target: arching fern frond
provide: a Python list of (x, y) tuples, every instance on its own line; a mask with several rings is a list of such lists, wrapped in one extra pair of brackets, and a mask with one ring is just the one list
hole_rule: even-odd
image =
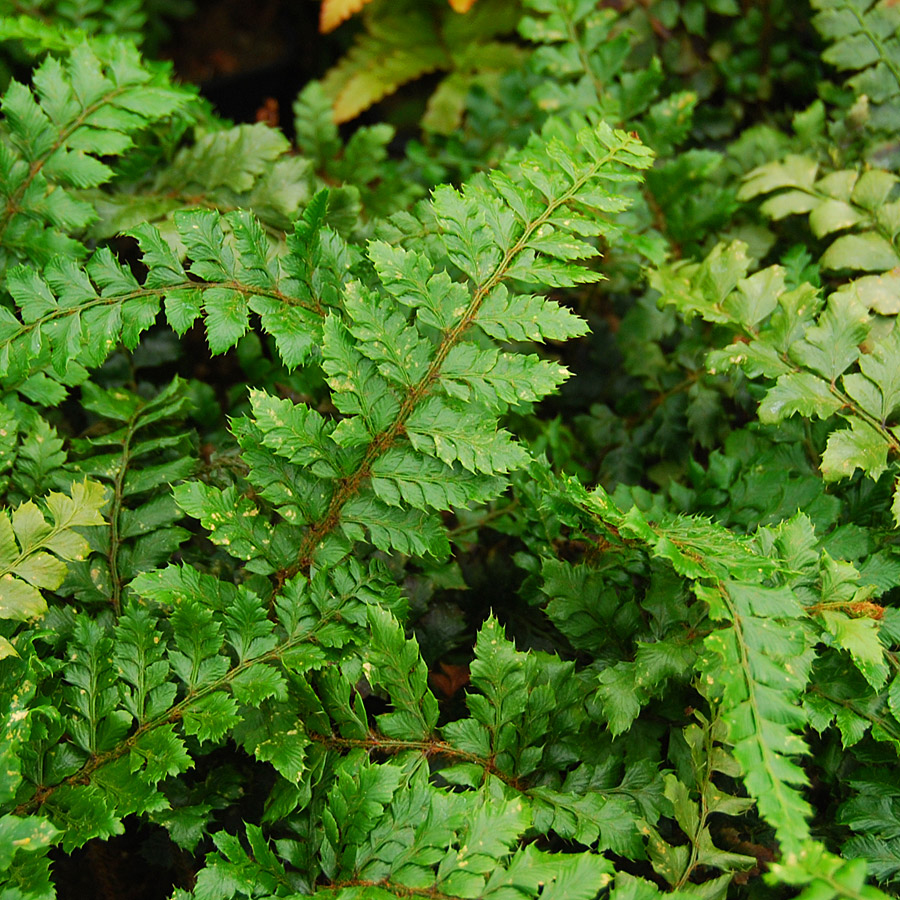
[(62, 62), (51, 55), (35, 71), (31, 88), (13, 80), (2, 97), (3, 137), (0, 147), (0, 276), (17, 261), (30, 260), (42, 264), (56, 258), (80, 259), (85, 247), (71, 236), (81, 233), (95, 217), (92, 205), (74, 195), (77, 190), (106, 183), (114, 172), (104, 159), (123, 155), (133, 144), (133, 134), (185, 108), (194, 95), (191, 91), (173, 86), (161, 68), (146, 68), (132, 44), (116, 40), (103, 44), (101, 52), (88, 42), (76, 45)]
[[(199, 318), (205, 322), (210, 351), (220, 354), (234, 345), (250, 327), (252, 314), (258, 317), (262, 330), (271, 335), (286, 366), (292, 368), (307, 359), (320, 340), (324, 311), (339, 300), (340, 286), (357, 258), (333, 231), (323, 226), (328, 196), (323, 193), (313, 200), (287, 240), (288, 255), (276, 259), (258, 221), (249, 212), (237, 211), (223, 215), (208, 210), (175, 215), (176, 234), (191, 261), (185, 266), (155, 226), (143, 225), (134, 229), (148, 272), (142, 283), (106, 249), (99, 250), (83, 267), (65, 257), (54, 260), (40, 271), (22, 264), (9, 272), (8, 286), (17, 307), (17, 314), (0, 307), (0, 382), (7, 391), (33, 386), (32, 397), (47, 406), (62, 400), (58, 385), (79, 384), (89, 369), (99, 366), (119, 343), (133, 350), (143, 332), (155, 322), (164, 299), (166, 320), (181, 335)], [(45, 389), (31, 381), (36, 373), (48, 379)]]
[(322, 362), (341, 421), (333, 429), (311, 411), (279, 410), (284, 404), (262, 396), (256, 400), (256, 445), (286, 459), (304, 460), (319, 482), (312, 494), (292, 507), (290, 521), (306, 528), (297, 557), (281, 577), (335, 562), (365, 533), (378, 548), (442, 554), (443, 542), (432, 543), (440, 532), (422, 522), (422, 538), (411, 541), (412, 507), (442, 509), (464, 497), (482, 500), (501, 487), (503, 474), (523, 464), (528, 457), (507, 432), (496, 427), (497, 416), (511, 406), (539, 399), (567, 377), (563, 368), (532, 355), (521, 356), (492, 348), (476, 335), (484, 311), (484, 337), (497, 333), (497, 321), (513, 323), (527, 311), (535, 318), (530, 334), (574, 336), (583, 333), (584, 324), (549, 301), (516, 293), (516, 283), (567, 285), (598, 280), (603, 276), (580, 263), (597, 252), (585, 237), (616, 231), (601, 214), (622, 209), (627, 203), (615, 190), (620, 183), (636, 181), (652, 157), (635, 138), (603, 126), (579, 131), (577, 144), (565, 144), (553, 136), (528, 148), (505, 171), (461, 191), (440, 188), (429, 206), (441, 232), (445, 259), (463, 278), (456, 281), (423, 253), (374, 241), (368, 254), (379, 280), (374, 290), (360, 283), (347, 286), (342, 312), (329, 311), (323, 327)]

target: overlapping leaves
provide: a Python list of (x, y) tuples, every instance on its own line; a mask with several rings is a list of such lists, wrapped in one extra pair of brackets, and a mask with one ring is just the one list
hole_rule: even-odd
[(22, 264), (9, 272), (8, 288), (17, 306), (17, 315), (0, 307), (0, 377), (8, 389), (31, 389), (29, 395), (47, 405), (59, 403), (66, 394), (59, 386), (81, 383), (91, 368), (97, 368), (120, 343), (131, 350), (159, 315), (162, 299), (168, 324), (181, 335), (198, 319), (203, 319), (211, 352), (219, 354), (232, 347), (251, 328), (251, 315), (272, 338), (286, 366), (292, 368), (307, 359), (320, 339), (324, 308), (337, 302), (342, 282), (354, 258), (338, 236), (326, 228), (320, 232), (327, 207), (327, 194), (322, 193), (310, 204), (288, 240), (289, 253), (282, 259), (276, 258), (258, 221), (249, 213), (238, 211), (222, 215), (209, 210), (176, 214), (177, 237), (191, 261), (186, 265), (153, 225), (143, 225), (134, 229), (148, 272), (142, 283), (106, 249), (99, 250), (84, 266), (61, 256), (40, 270)]
[[(104, 523), (99, 511), (105, 503), (103, 487), (95, 482), (86, 481), (72, 484), (69, 495), (53, 491), (44, 498), (46, 512), (32, 500), (22, 503), (9, 513), (0, 509), (0, 618), (24, 621), (41, 615), (48, 609), (41, 589), (55, 590), (63, 583), (67, 569), (65, 561), (83, 558), (89, 551), (88, 543), (75, 528), (79, 526), (92, 526)], [(0, 637), (0, 658), (16, 652), (6, 637)]]
[(847, 82), (857, 96), (864, 95), (872, 105), (871, 125), (876, 131), (889, 134), (895, 132), (900, 122), (897, 112), (897, 100), (900, 95), (900, 13), (889, 0), (813, 0), (812, 7), (818, 11), (811, 21), (830, 45), (823, 53), (823, 59), (842, 72), (854, 72)]
[[(322, 310), (322, 366), (339, 419), (261, 393), (251, 396), (254, 418), (235, 423), (239, 441), (252, 461), (250, 479), (281, 512), (285, 530), (301, 536), (294, 561), (271, 557), (257, 571), (283, 570), (287, 574), (341, 561), (355, 542), (366, 539), (379, 549), (442, 556), (448, 551), (443, 530), (432, 513), (489, 499), (503, 489), (505, 473), (523, 465), (528, 455), (496, 421), (508, 408), (536, 401), (556, 388), (567, 376), (563, 367), (534, 355), (517, 355), (483, 340), (525, 334), (537, 341), (582, 335), (584, 323), (555, 302), (515, 291), (519, 282), (567, 286), (603, 277), (581, 262), (597, 254), (593, 236), (615, 237), (619, 228), (604, 216), (627, 207), (627, 201), (614, 191), (619, 184), (636, 181), (651, 155), (632, 137), (603, 126), (577, 131), (577, 143), (567, 145), (553, 132), (529, 146), (502, 171), (461, 191), (439, 187), (427, 213), (441, 228), (442, 262), (462, 276), (457, 281), (428, 254), (381, 240), (370, 243), (368, 254), (378, 280), (348, 282), (341, 299), (342, 312)], [(183, 507), (213, 528), (213, 537), (247, 560), (259, 554), (252, 503), (227, 498), (217, 489), (194, 484), (178, 495)]]
[(2, 99), (4, 141), (0, 142), (0, 273), (21, 259), (45, 263), (58, 256), (76, 260), (86, 255), (84, 245), (75, 238), (96, 218), (92, 205), (77, 196), (77, 191), (109, 182), (114, 173), (108, 161), (129, 151), (136, 133), (186, 107), (193, 95), (190, 91), (173, 86), (161, 70), (146, 67), (132, 44), (115, 40), (98, 48), (87, 42), (76, 45), (62, 62), (51, 55), (34, 71), (32, 88), (12, 80)]
[(823, 305), (816, 289), (808, 282), (788, 291), (783, 268), (776, 265), (747, 276), (750, 261), (741, 243), (718, 247), (702, 262), (663, 268), (651, 278), (663, 302), (672, 304), (684, 315), (726, 325), (736, 334), (734, 342), (709, 354), (706, 361), (713, 372), (739, 366), (750, 378), (773, 380), (758, 409), (761, 422), (775, 424), (798, 414), (806, 419), (842, 417), (848, 426), (832, 429), (822, 456), (822, 474), (828, 482), (849, 478), (858, 468), (875, 480), (887, 471), (899, 446), (895, 428), (899, 394), (895, 376), (900, 359), (900, 338), (892, 322), (873, 339), (868, 339), (875, 320), (869, 310), (886, 311), (880, 301), (891, 292), (892, 276), (863, 278), (837, 289)]

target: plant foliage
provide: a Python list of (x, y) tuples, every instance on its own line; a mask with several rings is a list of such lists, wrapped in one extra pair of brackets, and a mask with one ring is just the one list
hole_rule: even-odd
[[(900, 522), (900, 339), (896, 331), (900, 221), (896, 146), (898, 8), (887, 0), (740, 5), (729, 0), (322, 3), (325, 31), (361, 11), (351, 50), (295, 99), (293, 141), (267, 125), (225, 123), (121, 34), (163, 19), (159, 3), (0, 5), (0, 36), (16, 69), (0, 108), (0, 896), (48, 900), (93, 878), (107, 897), (129, 890), (136, 858), (163, 860), (147, 890), (171, 900), (461, 898), (564, 900), (801, 896), (807, 900), (878, 900), (900, 885), (898, 526)], [(424, 73), (445, 73), (422, 107), (421, 134), (408, 140), (400, 118), (343, 132), (337, 126)]]

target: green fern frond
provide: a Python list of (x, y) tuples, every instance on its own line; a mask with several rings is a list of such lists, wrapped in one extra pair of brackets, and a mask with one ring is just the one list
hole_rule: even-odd
[[(20, 315), (0, 307), (0, 376), (9, 388), (30, 393), (47, 406), (61, 401), (61, 385), (77, 384), (86, 377), (85, 368), (97, 368), (120, 341), (130, 350), (136, 346), (142, 333), (154, 323), (164, 298), (167, 319), (177, 334), (182, 334), (199, 318), (204, 318), (211, 352), (220, 353), (232, 347), (249, 328), (251, 312), (257, 315), (264, 331), (272, 336), (289, 369), (307, 359), (320, 339), (324, 302), (333, 302), (355, 258), (333, 233), (318, 231), (326, 209), (324, 195), (298, 223), (288, 245), (293, 254), (282, 261), (274, 257), (262, 228), (253, 216), (240, 210), (222, 216), (214, 212), (198, 211), (175, 214), (176, 234), (192, 260), (187, 269), (156, 228), (147, 224), (134, 229), (148, 272), (143, 285), (105, 249), (98, 250), (83, 268), (65, 257), (48, 264), (41, 273), (24, 265), (10, 271), (8, 285)], [(45, 387), (34, 382), (35, 375), (50, 379)]]
[(538, 0), (525, 0), (527, 14), (520, 20), (519, 29), (521, 36), (538, 45), (531, 58), (531, 64), (544, 80), (533, 92), (539, 108), (555, 113), (574, 111), (595, 115), (607, 121), (618, 123), (631, 122), (653, 103), (663, 79), (660, 63), (655, 59), (640, 71), (626, 72), (626, 62), (632, 51), (631, 36), (619, 27), (619, 16), (613, 9), (602, 9), (582, 0), (555, 0), (549, 3)]
[[(526, 457), (509, 436), (476, 410), (502, 410), (514, 401), (536, 399), (557, 383), (563, 374), (534, 357), (518, 360), (486, 354), (468, 341), (467, 334), (478, 323), (483, 305), (495, 302), (516, 309), (505, 282), (510, 279), (559, 285), (598, 280), (601, 276), (576, 262), (596, 251), (578, 235), (614, 232), (594, 211), (621, 209), (626, 203), (606, 186), (636, 180), (635, 171), (648, 166), (650, 156), (634, 139), (604, 127), (579, 132), (579, 156), (554, 138), (525, 152), (503, 177), (460, 193), (447, 188), (437, 191), (432, 205), (449, 259), (471, 282), (454, 282), (421, 253), (374, 243), (370, 255), (386, 292), (382, 295), (352, 287), (346, 297), (344, 322), (332, 313), (324, 322), (323, 363), (337, 408), (345, 415), (332, 437), (343, 449), (328, 468), (339, 476), (324, 514), (311, 521), (290, 574), (323, 559), (338, 557), (345, 540), (362, 536), (356, 526), (363, 525), (385, 550), (391, 543), (390, 517), (402, 517), (373, 496), (372, 476), (388, 474), (380, 458), (394, 448), (419, 455), (446, 465), (446, 481), (456, 480), (454, 469), (478, 475), (497, 476), (524, 463)], [(564, 326), (569, 335), (582, 333), (577, 320), (555, 313), (546, 324), (548, 335)], [(402, 550), (441, 552), (431, 541), (412, 547), (406, 538)], [(508, 372), (522, 373), (513, 395)], [(533, 310), (535, 301), (529, 294), (523, 300)], [(385, 295), (402, 306), (384, 305)], [(442, 329), (437, 340), (428, 329)], [(537, 309), (554, 309), (546, 300)], [(402, 307), (413, 307), (414, 319)], [(330, 478), (323, 464), (317, 470)]]
[[(317, 898), (350, 898), (365, 884), (378, 889), (378, 896), (388, 898), (407, 895), (410, 890), (428, 890), (443, 896), (505, 897), (513, 885), (523, 897), (590, 898), (611, 880), (611, 867), (601, 856), (590, 854), (555, 854), (537, 850), (533, 844), (511, 853), (511, 845), (529, 824), (530, 814), (520, 801), (480, 795), (446, 793), (433, 788), (420, 774), (409, 776), (398, 765), (376, 766), (360, 762), (346, 766), (338, 790), (333, 791), (323, 824), (324, 838), (319, 858), (325, 876), (342, 886), (316, 891)], [(403, 848), (397, 848), (396, 834), (407, 836)], [(362, 837), (363, 844), (353, 853), (347, 852)]]
[[(743, 200), (765, 195), (772, 195), (760, 206), (763, 213), (776, 220), (797, 214), (809, 214), (809, 227), (816, 237), (832, 241), (819, 261), (824, 270), (882, 272), (896, 267), (900, 261), (897, 238), (900, 222), (900, 200), (896, 199), (897, 176), (878, 167), (865, 170), (843, 169), (829, 172), (819, 178), (819, 165), (815, 159), (794, 154), (780, 161), (765, 164), (748, 173), (738, 195)], [(846, 232), (832, 240), (832, 234)]]
[(4, 273), (18, 261), (31, 260), (43, 265), (56, 257), (78, 259), (84, 256), (84, 246), (72, 237), (81, 233), (96, 216), (90, 203), (78, 198), (76, 191), (109, 182), (114, 170), (102, 159), (120, 156), (133, 146), (133, 136), (143, 129), (186, 108), (192, 97), (191, 91), (174, 87), (163, 72), (145, 67), (133, 46), (123, 41), (112, 41), (98, 54), (89, 42), (77, 45), (63, 62), (49, 56), (35, 71), (33, 89), (12, 81), (1, 102), (4, 140), (0, 143), (0, 238), (2, 242), (0, 269)]
[[(748, 870), (757, 863), (754, 857), (722, 850), (715, 845), (710, 828), (712, 814), (738, 815), (753, 805), (751, 800), (729, 794), (718, 787), (713, 780), (716, 775), (736, 777), (741, 769), (720, 743), (727, 736), (720, 721), (709, 722), (700, 716), (700, 724), (689, 725), (683, 732), (690, 754), (690, 787), (672, 774), (667, 774), (665, 780), (665, 795), (672, 805), (675, 821), (689, 840), (688, 844), (669, 844), (653, 827), (649, 830), (648, 853), (656, 873), (667, 881), (673, 890), (684, 890), (698, 867), (723, 869), (723, 874), (705, 883), (721, 890), (731, 882), (735, 870)], [(696, 792), (698, 800), (692, 799)]]
[[(49, 490), (68, 487), (71, 481), (71, 474), (64, 468), (68, 458), (63, 441), (56, 430), (30, 407), (15, 405), (24, 427), (19, 432), (19, 443), (12, 442), (8, 449), (12, 459), (6, 502), (10, 507), (31, 497), (42, 495)], [(55, 394), (53, 387), (63, 390), (58, 384), (38, 373), (19, 387), (23, 396), (32, 401), (48, 393)]]
[(371, 630), (371, 640), (368, 661), (374, 671), (373, 686), (382, 687), (389, 693), (394, 710), (378, 717), (378, 728), (385, 736), (412, 739), (426, 738), (434, 731), (438, 717), (437, 703), (427, 684), (427, 671), (416, 642), (407, 640), (399, 623), (389, 611), (374, 606), (369, 608), (369, 623)]
[[(190, 769), (197, 742), (217, 741), (229, 735), (259, 760), (270, 762), (285, 780), (297, 782), (303, 771), (308, 737), (295, 709), (285, 702), (285, 671), (295, 678), (320, 667), (329, 656), (340, 659), (344, 645), (362, 643), (366, 598), (381, 595), (381, 583), (352, 564), (330, 579), (298, 580), (283, 588), (276, 605), (276, 625), (268, 617), (268, 604), (246, 588), (237, 588), (188, 567), (171, 567), (141, 574), (132, 585), (136, 594), (164, 607), (173, 605), (166, 634), (160, 630), (156, 615), (137, 605), (127, 607), (116, 628), (117, 648), (112, 654), (112, 636), (101, 624), (76, 617), (72, 644), (73, 664), (67, 671), (69, 713), (62, 728), (68, 728), (66, 763), (60, 768), (45, 758), (63, 734), (46, 741), (33, 741), (29, 754), (36, 762), (18, 792), (19, 812), (44, 809), (52, 822), (65, 830), (64, 846), (67, 852), (94, 837), (122, 833), (122, 817), (134, 813), (160, 813), (168, 804), (159, 782)], [(295, 731), (293, 740), (284, 739), (284, 731)]]
[(59, 588), (62, 595), (74, 594), (81, 602), (109, 604), (117, 615), (121, 610), (125, 587), (134, 577), (167, 561), (190, 534), (175, 523), (179, 517), (173, 498), (163, 487), (188, 477), (196, 467), (189, 450), (189, 435), (171, 431), (172, 420), (184, 419), (188, 401), (184, 382), (177, 378), (148, 401), (122, 388), (103, 390), (88, 382), (80, 387), (84, 408), (110, 422), (112, 428), (103, 435), (72, 440), (72, 448), (78, 456), (69, 467), (108, 485), (111, 497), (106, 516), (108, 528), (85, 531), (94, 552), (90, 557), (71, 566), (65, 583)]
[(113, 641), (102, 625), (79, 615), (75, 624), (70, 657), (65, 676), (69, 686), (65, 691), (66, 700), (72, 712), (69, 725), (73, 744), (82, 752), (81, 761), (109, 750), (117, 744), (127, 731), (131, 723), (131, 715), (117, 709), (119, 697), (116, 685), (117, 680), (112, 658)]
[[(808, 419), (845, 419), (846, 426), (832, 427), (822, 455), (822, 476), (828, 481), (847, 479), (859, 468), (875, 481), (896, 464), (891, 460), (900, 447), (892, 425), (900, 393), (895, 367), (900, 363), (900, 336), (894, 327), (874, 340), (868, 337), (876, 319), (869, 312), (891, 313), (891, 277), (860, 279), (831, 292), (824, 306), (811, 284), (787, 291), (784, 270), (776, 265), (744, 278), (749, 265), (745, 245), (736, 242), (728, 247), (720, 245), (700, 264), (676, 264), (650, 276), (663, 302), (672, 304), (688, 317), (698, 315), (707, 320), (729, 326), (736, 335), (734, 343), (708, 354), (707, 364), (712, 373), (739, 366), (749, 377), (773, 380), (759, 407), (759, 418), (765, 424), (777, 424), (797, 414)], [(895, 519), (900, 522), (900, 502), (895, 488)]]
[[(541, 338), (580, 335), (584, 324), (549, 301), (525, 295), (522, 310), (504, 282), (514, 279), (561, 286), (601, 278), (579, 263), (597, 252), (581, 235), (615, 234), (615, 227), (598, 218), (596, 211), (619, 211), (628, 203), (606, 187), (635, 181), (651, 157), (632, 137), (601, 127), (579, 131), (577, 156), (555, 137), (522, 153), (506, 174), (463, 193), (441, 188), (432, 204), (448, 258), (472, 283), (455, 281), (421, 253), (373, 241), (368, 254), (382, 285), (381, 292), (351, 281), (336, 307), (325, 314), (322, 330), (322, 366), (341, 420), (335, 424), (310, 411), (259, 394), (253, 397), (255, 420), (235, 423), (242, 447), (253, 459), (250, 478), (286, 521), (277, 527), (285, 536), (266, 543), (252, 503), (206, 485), (185, 485), (177, 494), (180, 506), (214, 529), (214, 537), (261, 572), (282, 571), (282, 580), (315, 565), (332, 565), (344, 557), (353, 543), (367, 537), (378, 549), (441, 556), (448, 550), (442, 527), (424, 511), (483, 501), (503, 488), (503, 474), (525, 462), (527, 455), (495, 421), (509, 406), (540, 399), (563, 381), (565, 370), (534, 357), (483, 349), (466, 338), (486, 305), (485, 335), (498, 334), (500, 313), (509, 321), (503, 334), (528, 313), (538, 316), (527, 331)], [(270, 284), (274, 277), (258, 238), (253, 244), (243, 223), (233, 221), (243, 259), (256, 260), (248, 274), (235, 270), (236, 258), (216, 240), (214, 218), (194, 216), (194, 232), (184, 231), (194, 274), (217, 283)], [(228, 332), (216, 350), (232, 345), (248, 325), (248, 307), (237, 306), (238, 292), (228, 287), (230, 320), (206, 307), (209, 333)], [(182, 280), (179, 262), (161, 245), (145, 259), (152, 269), (146, 286)], [(194, 283), (166, 306), (181, 331), (200, 313), (199, 289)], [(330, 271), (334, 300), (347, 265), (340, 256), (331, 264), (323, 241), (324, 271)], [(298, 540), (301, 548), (293, 562), (284, 561), (281, 549)], [(289, 263), (305, 282), (310, 281), (310, 262)], [(312, 221), (298, 227), (298, 234), (312, 235)]]
[(58, 839), (59, 831), (43, 817), (23, 818), (10, 814), (0, 817), (0, 841), (7, 851), (0, 859), (0, 869), (6, 890), (26, 891), (33, 897), (52, 897), (54, 892), (50, 869), (50, 860), (45, 854)]
[[(346, 236), (357, 228), (364, 207), (369, 216), (391, 212), (409, 202), (422, 191), (389, 177), (386, 147), (392, 136), (390, 128), (361, 129), (344, 145), (335, 133), (334, 151), (324, 158), (314, 152), (292, 153), (291, 145), (281, 132), (262, 123), (199, 131), (194, 141), (147, 171), (139, 170), (127, 180), (119, 177), (115, 192), (101, 189), (81, 192), (81, 196), (93, 204), (98, 217), (88, 229), (92, 239), (106, 239), (145, 223), (155, 223), (174, 247), (182, 248), (177, 228), (171, 220), (178, 211), (202, 208), (226, 212), (242, 209), (257, 216), (275, 246), (280, 245), (296, 220), (318, 192), (330, 184), (327, 223)], [(295, 104), (299, 120), (309, 114), (308, 87)], [(301, 151), (315, 150), (303, 145), (302, 131), (298, 136)]]
[[(784, 569), (784, 563), (761, 554), (751, 543), (710, 522), (694, 519), (673, 519), (667, 523), (653, 524), (634, 506), (626, 514), (617, 508), (601, 488), (584, 500), (585, 508), (614, 527), (621, 538), (636, 539), (673, 565), (675, 571), (693, 582), (694, 595), (708, 605), (711, 620), (725, 624), (704, 639), (705, 652), (698, 662), (702, 689), (728, 727), (728, 740), (743, 772), (744, 780), (762, 815), (772, 824), (786, 852), (797, 853), (810, 836), (807, 818), (810, 808), (799, 789), (807, 784), (807, 776), (792, 758), (807, 752), (801, 732), (807, 720), (799, 701), (807, 683), (814, 654), (802, 622), (805, 613), (788, 584), (769, 586), (764, 583)], [(787, 529), (782, 538), (786, 547), (793, 539), (793, 530)]]
[(146, 0), (114, 0), (108, 3), (99, 3), (95, 0), (75, 0), (71, 2), (47, 2), (43, 0), (27, 0), (23, 4), (5, 0), (0, 6), (0, 40), (20, 40), (29, 56), (36, 59), (44, 52), (66, 52), (89, 36), (95, 46), (101, 47), (113, 37), (140, 44), (150, 30), (159, 30), (155, 22), (148, 28)]
[(900, 13), (889, 0), (813, 0), (812, 7), (820, 11), (811, 19), (816, 28), (830, 44), (821, 57), (842, 72), (856, 72), (847, 82), (857, 95), (865, 95), (872, 105), (871, 124), (876, 130), (890, 134), (895, 133), (900, 122), (897, 112), (897, 101), (900, 96), (900, 40), (897, 36), (900, 29)]

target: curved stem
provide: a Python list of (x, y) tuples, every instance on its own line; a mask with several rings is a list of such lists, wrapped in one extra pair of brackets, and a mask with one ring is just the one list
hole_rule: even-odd
[(491, 274), (474, 289), (469, 304), (456, 324), (445, 332), (423, 377), (409, 388), (391, 425), (372, 439), (355, 471), (340, 481), (323, 516), (310, 527), (303, 539), (295, 563), (280, 574), (279, 582), (291, 577), (300, 572), (308, 572), (313, 563), (316, 549), (325, 536), (339, 527), (343, 506), (360, 491), (369, 478), (373, 463), (389, 449), (403, 433), (405, 424), (416, 408), (429, 394), (440, 373), (447, 356), (476, 321), (482, 304), (489, 293), (505, 279), (514, 260), (525, 248), (536, 232), (563, 206), (570, 201), (599, 170), (615, 157), (611, 151), (598, 160), (559, 197), (549, 202), (541, 214), (525, 225), (519, 238), (507, 249)]

